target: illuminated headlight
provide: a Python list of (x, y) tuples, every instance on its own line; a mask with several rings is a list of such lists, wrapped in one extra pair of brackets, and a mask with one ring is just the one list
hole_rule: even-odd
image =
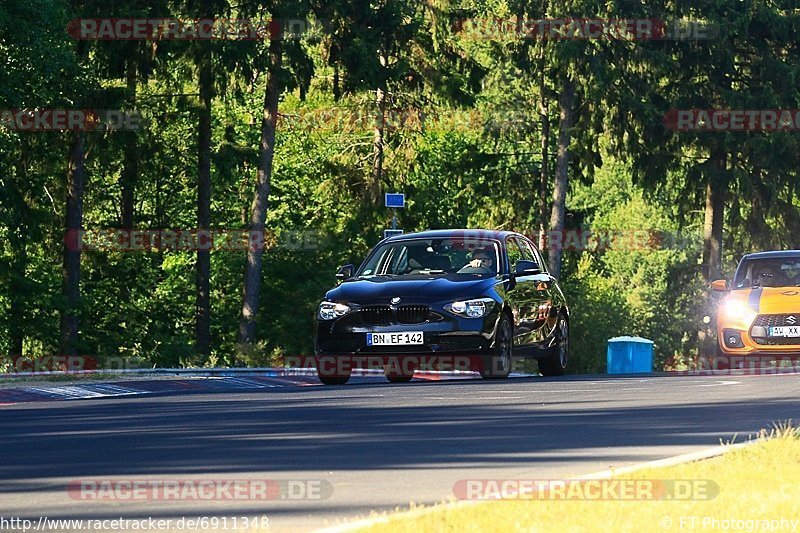
[(754, 320), (757, 315), (748, 305), (738, 300), (726, 300), (723, 304), (722, 312), (726, 318), (746, 323), (749, 325)]
[(332, 320), (342, 316), (351, 310), (347, 305), (331, 302), (324, 301), (319, 305), (318, 318), (322, 320)]
[(483, 316), (489, 312), (495, 303), (494, 299), (488, 298), (477, 299), (464, 301), (458, 301), (445, 305), (445, 309), (455, 314), (461, 315), (473, 318), (478, 318)]

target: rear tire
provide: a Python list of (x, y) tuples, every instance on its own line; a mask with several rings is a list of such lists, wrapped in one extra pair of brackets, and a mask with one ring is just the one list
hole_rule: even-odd
[(498, 325), (495, 337), (495, 345), (490, 355), (484, 359), (480, 374), (485, 379), (504, 379), (509, 377), (513, 363), (513, 329), (510, 321), (507, 315), (503, 314)]
[(569, 323), (564, 315), (559, 315), (556, 334), (557, 336), (555, 350), (553, 354), (538, 360), (538, 364), (541, 375), (546, 377), (553, 376), (560, 376), (564, 374), (567, 367), (569, 355)]

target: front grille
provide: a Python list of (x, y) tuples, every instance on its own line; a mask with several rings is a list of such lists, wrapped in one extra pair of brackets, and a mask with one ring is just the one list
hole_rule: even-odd
[(800, 313), (796, 314), (783, 314), (763, 315), (759, 315), (753, 325), (755, 326), (768, 327), (791, 326), (800, 325)]
[(408, 305), (400, 306), (394, 309), (389, 306), (383, 305), (378, 306), (367, 306), (362, 308), (360, 312), (363, 322), (368, 325), (414, 324), (419, 324), (427, 322), (432, 318), (432, 314), (428, 306), (420, 305)]
[(430, 316), (430, 310), (428, 306), (414, 305), (405, 305), (397, 308), (396, 312), (397, 316), (397, 322), (401, 324), (417, 324), (426, 322)]
[(388, 306), (369, 306), (367, 307), (363, 307), (360, 312), (363, 322), (370, 325), (390, 325), (392, 322), (392, 309)]
[(800, 338), (790, 338), (772, 337), (770, 338), (754, 338), (755, 342), (760, 345), (774, 346), (795, 345), (800, 345)]
[[(767, 328), (771, 327), (792, 326), (800, 326), (800, 313), (795, 314), (781, 314), (759, 315), (754, 322), (753, 327), (759, 327)], [(764, 346), (779, 346), (800, 345), (800, 338), (762, 337), (753, 336), (751, 327), (751, 334), (757, 344)]]

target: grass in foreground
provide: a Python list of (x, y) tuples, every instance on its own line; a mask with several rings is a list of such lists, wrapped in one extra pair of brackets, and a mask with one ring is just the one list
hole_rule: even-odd
[[(454, 508), (443, 505), (427, 509), (389, 515), (388, 522), (359, 530), (372, 532), (485, 531), (526, 531), (545, 532), (602, 531), (800, 531), (800, 431), (784, 427), (772, 432), (771, 438), (712, 459), (668, 468), (650, 469), (619, 476), (614, 479), (667, 480), (711, 480), (719, 486), (719, 493), (713, 499), (681, 501), (577, 501), (515, 500), (490, 501)], [(785, 520), (781, 529), (769, 529), (761, 520), (775, 521)], [(722, 522), (731, 519), (743, 522)]]

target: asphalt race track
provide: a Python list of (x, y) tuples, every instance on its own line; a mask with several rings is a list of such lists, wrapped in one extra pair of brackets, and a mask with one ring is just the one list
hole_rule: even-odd
[[(435, 503), (447, 498), (457, 480), (472, 478), (551, 479), (661, 458), (704, 448), (735, 437), (738, 442), (774, 422), (800, 417), (799, 374), (756, 376), (590, 376), (555, 378), (527, 377), (491, 382), (478, 379), (419, 381), (394, 386), (378, 378), (362, 378), (342, 387), (304, 386), (297, 383), (251, 390), (192, 390), (80, 400), (17, 403), (0, 407), (0, 516), (98, 519), (103, 518), (268, 516), (271, 530), (311, 529), (379, 510), (416, 503)], [(329, 483), (333, 490), (330, 498), (180, 500), (82, 500), (66, 489), (71, 482), (86, 480), (223, 480), (262, 479)]]

